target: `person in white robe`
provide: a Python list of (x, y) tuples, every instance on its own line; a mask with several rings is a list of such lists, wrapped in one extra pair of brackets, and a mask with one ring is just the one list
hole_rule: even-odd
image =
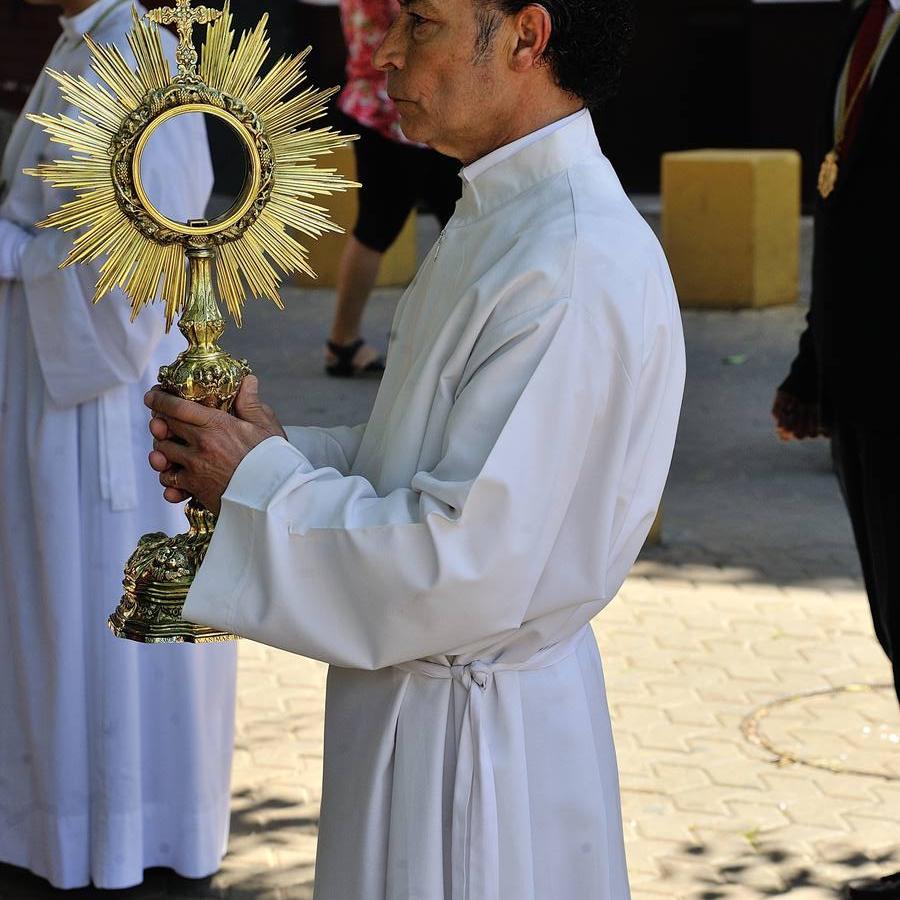
[(235, 419), (151, 390), (153, 466), (173, 503), (190, 494), (221, 513), (212, 546), (187, 599), (187, 616), (331, 664), (327, 687), (324, 784), (316, 877), (317, 900), (626, 900), (629, 895), (615, 756), (600, 656), (588, 622), (616, 596), (652, 525), (670, 465), (686, 370), (677, 298), (661, 247), (627, 198), (597, 140), (588, 110), (614, 82), (629, 29), (628, 3), (549, 0), (539, 5), (511, 0), (409, 0), (377, 54), (409, 137), (462, 160), (463, 194), (456, 211), (398, 306), (385, 375), (370, 420), (360, 428), (283, 428), (259, 398), (253, 377), (242, 387)]
[[(6, 148), (1, 169), (5, 186), (0, 202), (0, 861), (36, 872), (58, 888), (125, 888), (142, 882), (145, 867), (167, 866), (188, 877), (206, 877), (218, 868), (227, 844), (236, 669), (236, 647), (145, 646), (115, 639), (105, 624), (121, 595), (123, 567), (143, 532), (186, 530), (181, 511), (163, 502), (145, 457), (151, 446), (138, 403), (162, 364), (171, 361), (185, 345), (177, 331), (165, 337), (162, 311), (156, 306), (131, 323), (128, 299), (118, 292), (91, 306), (99, 266), (57, 269), (71, 246), (72, 236), (34, 226), (68, 197), (21, 170), (68, 152), (23, 116), (31, 112), (71, 114), (52, 79), (42, 73)], [(212, 187), (212, 171), (203, 124), (180, 117), (167, 131), (169, 143), (152, 142), (143, 168), (155, 197), (175, 216), (202, 216)], [(85, 34), (129, 52), (125, 37), (131, 26), (131, 3), (120, 0), (80, 0), (63, 6), (62, 33), (47, 64), (54, 69), (93, 78)], [(166, 34), (166, 50), (174, 60), (175, 39)]]

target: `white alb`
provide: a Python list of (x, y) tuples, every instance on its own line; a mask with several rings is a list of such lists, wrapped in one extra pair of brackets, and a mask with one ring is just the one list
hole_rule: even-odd
[[(217, 870), (227, 842), (236, 660), (235, 647), (142, 646), (113, 638), (105, 620), (119, 600), (124, 563), (145, 531), (185, 531), (182, 513), (164, 502), (146, 459), (151, 444), (141, 400), (163, 362), (171, 362), (185, 343), (177, 332), (165, 338), (161, 309), (147, 310), (131, 325), (128, 300), (118, 292), (91, 306), (99, 266), (57, 269), (71, 246), (72, 236), (33, 227), (67, 198), (63, 193), (21, 171), (67, 152), (22, 116), (17, 123), (3, 158), (2, 176), (9, 186), (0, 203), (0, 217), (29, 233), (15, 279), (0, 280), (0, 861), (29, 869), (61, 888), (122, 888), (142, 882), (145, 867), (168, 866), (188, 876), (203, 877)], [(170, 147), (150, 152), (145, 175), (174, 215), (195, 216), (204, 209), (213, 181), (204, 132), (183, 119), (172, 122)], [(131, 26), (131, 3), (100, 0), (77, 16), (62, 20), (63, 33), (48, 62), (53, 69), (91, 77), (84, 33), (127, 50), (125, 36)], [(24, 111), (71, 115), (51, 78), (42, 73)], [(174, 39), (166, 35), (167, 51), (174, 58)]]
[(326, 717), (325, 774), (316, 886), (318, 900), (628, 900), (616, 764), (600, 659), (587, 623), (615, 597), (652, 525), (670, 463), (683, 389), (685, 362), (679, 311), (666, 261), (651, 231), (632, 207), (596, 141), (589, 116), (581, 116), (487, 168), (466, 184), (455, 214), (399, 305), (384, 381), (368, 424), (357, 429), (297, 428), (259, 445), (241, 464), (228, 488), (211, 550), (189, 596), (186, 611), (193, 620), (228, 627), (254, 639), (330, 663)]

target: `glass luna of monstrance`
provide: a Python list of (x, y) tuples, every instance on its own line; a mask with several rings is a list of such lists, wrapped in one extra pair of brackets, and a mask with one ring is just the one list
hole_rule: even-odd
[[(262, 69), (270, 50), (265, 17), (236, 43), (228, 1), (221, 10), (177, 0), (172, 6), (152, 10), (141, 20), (135, 12), (128, 40), (137, 67), (132, 67), (116, 46), (102, 46), (87, 38), (97, 82), (49, 70), (78, 117), (31, 115), (53, 140), (73, 151), (69, 159), (43, 163), (27, 172), (75, 194), (39, 226), (81, 231), (62, 267), (104, 257), (94, 303), (118, 287), (130, 298), (133, 318), (147, 305), (162, 300), (168, 329), (177, 315), (189, 347), (159, 373), (160, 386), (178, 396), (229, 412), (249, 365), (228, 355), (217, 343), (225, 328), (216, 297), (219, 293), (239, 326), (245, 297), (267, 298), (280, 307), (279, 280), (299, 271), (312, 275), (306, 249), (294, 235), (312, 238), (340, 230), (314, 198), (356, 186), (334, 171), (315, 166), (315, 158), (347, 144), (353, 137), (308, 125), (323, 115), (335, 90), (303, 89), (305, 53), (281, 58), (263, 76)], [(173, 538), (161, 533), (145, 535), (125, 567), (124, 595), (108, 623), (115, 636), (145, 643), (207, 643), (234, 639), (228, 632), (184, 622), (181, 609), (211, 539), (216, 517), (193, 499), (185, 507), (190, 530)], [(148, 146), (165, 139), (166, 124), (178, 116), (197, 115), (220, 122), (231, 134), (245, 161), (245, 184), (230, 207), (214, 217), (177, 221), (156, 200), (142, 165)], [(161, 41), (160, 25), (174, 25), (178, 33), (177, 74), (171, 72)], [(209, 25), (200, 56), (192, 41), (194, 25)], [(189, 158), (173, 163), (191, 166)]]

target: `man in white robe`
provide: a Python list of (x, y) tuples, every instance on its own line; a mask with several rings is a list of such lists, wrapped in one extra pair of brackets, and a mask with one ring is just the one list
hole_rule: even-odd
[(316, 880), (318, 900), (627, 900), (628, 890), (614, 750), (599, 653), (588, 622), (615, 597), (651, 528), (670, 463), (684, 383), (684, 348), (678, 306), (664, 255), (600, 151), (587, 110), (615, 80), (628, 31), (628, 3), (550, 0), (539, 6), (516, 0), (409, 0), (378, 53), (409, 137), (462, 160), (463, 195), (453, 217), (399, 304), (384, 379), (369, 422), (358, 428), (281, 428), (248, 379), (239, 398), (237, 419), (153, 391), (147, 396), (156, 448), (150, 459), (172, 502), (192, 494), (221, 514), (210, 551), (187, 600), (188, 616), (331, 664), (327, 697), (324, 786)]
[[(204, 877), (218, 869), (227, 842), (236, 660), (235, 647), (142, 646), (113, 638), (105, 620), (120, 598), (123, 566), (143, 532), (186, 530), (181, 511), (164, 503), (145, 464), (149, 443), (144, 419), (135, 409), (161, 364), (171, 361), (185, 344), (178, 333), (165, 337), (162, 313), (154, 307), (131, 325), (128, 299), (118, 292), (91, 306), (99, 266), (59, 269), (73, 237), (33, 227), (68, 197), (21, 170), (67, 153), (22, 115), (6, 148), (1, 171), (6, 186), (0, 198), (0, 861), (33, 870), (59, 888), (123, 888), (142, 882), (145, 867), (166, 866), (188, 877)], [(171, 214), (195, 217), (203, 213), (213, 182), (203, 126), (178, 118), (167, 131), (170, 145), (155, 141), (144, 169), (152, 190)], [(121, 0), (79, 0), (63, 6), (62, 34), (48, 61), (51, 68), (91, 77), (85, 32), (126, 52), (132, 5)], [(71, 115), (52, 80), (42, 73), (24, 111)], [(167, 51), (174, 60), (175, 39), (166, 35)]]

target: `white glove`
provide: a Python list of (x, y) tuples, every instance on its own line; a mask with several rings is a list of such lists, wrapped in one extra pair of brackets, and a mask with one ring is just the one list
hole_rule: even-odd
[(8, 220), (0, 218), (0, 280), (20, 280), (22, 272), (22, 259), (25, 251), (32, 238), (28, 232), (19, 226)]

